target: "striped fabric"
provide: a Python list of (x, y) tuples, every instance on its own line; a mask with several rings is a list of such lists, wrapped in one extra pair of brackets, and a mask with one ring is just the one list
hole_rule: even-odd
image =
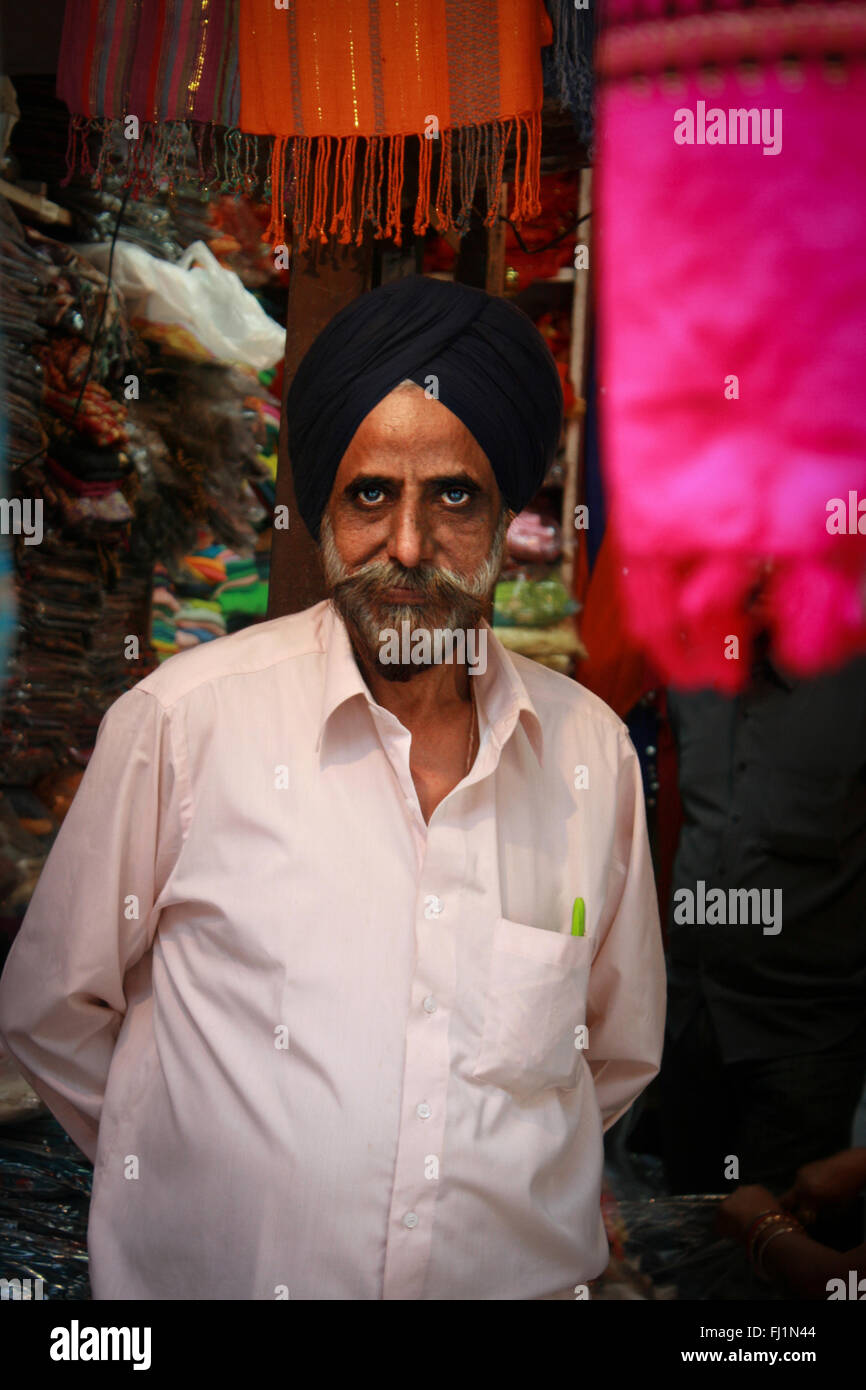
[[(420, 234), (429, 222), (434, 144), (441, 150), (438, 186), (432, 200), (442, 225), (467, 226), (481, 168), (485, 174), (488, 222), (497, 216), (505, 149), (513, 133), (517, 160), (513, 216), (517, 219), (538, 215), (542, 89), (541, 48), (553, 41), (553, 29), (542, 0), (345, 0), (300, 0), (278, 9), (272, 0), (240, 0), (241, 125), (244, 130), (274, 137), (271, 171), (273, 192), (272, 219), (268, 234), (281, 241), (284, 236), (283, 181), (289, 145), (296, 173), (295, 216), (303, 250), (310, 238), (324, 241), (335, 232), (342, 242), (361, 239), (363, 221), (372, 220), (378, 236), (400, 237), (400, 213), (406, 137), (419, 139), (420, 157), (414, 228)], [(352, 208), (356, 165), (362, 159), (360, 210)], [(452, 177), (459, 171), (459, 206), (452, 207)]]
[[(237, 128), (240, 109), (238, 57), (238, 0), (67, 0), (58, 67), (57, 94), (71, 110), (67, 183), (76, 167), (95, 176), (99, 187), (111, 148), (126, 136), (128, 179), (137, 192), (155, 193), (154, 172), (180, 170), (192, 132), (199, 155), (197, 175), (204, 178), (220, 177), (212, 136), (213, 127)], [(90, 158), (88, 136), (97, 135), (101, 143), (95, 167)], [(138, 117), (138, 138), (128, 138), (127, 117)], [(211, 156), (202, 164), (208, 130), (211, 134)]]
[[(122, 150), (133, 196), (157, 196), (165, 180), (193, 177), (205, 186), (251, 190), (258, 182), (260, 152), (270, 161), (263, 190), (273, 201), (267, 240), (284, 242), (287, 192), (302, 251), (312, 239), (361, 242), (364, 223), (399, 243), (406, 140), (417, 140), (419, 170), (413, 229), (423, 233), (434, 210), (441, 229), (466, 231), (478, 189), (485, 190), (487, 226), (498, 216), (505, 155), (512, 139), (515, 158), (513, 221), (538, 216), (543, 88), (541, 51), (555, 36), (542, 0), (307, 0), (67, 0), (56, 90), (71, 112), (66, 183), (77, 169), (99, 186)], [(199, 168), (187, 167), (193, 146)], [(434, 149), (440, 155), (434, 188)], [(130, 115), (139, 122), (130, 135)]]
[(213, 121), (226, 126), (237, 126), (240, 104), (237, 53), (238, 0), (67, 0), (56, 91), (72, 112), (91, 117), (119, 119), (134, 113), (140, 121), (169, 120)]

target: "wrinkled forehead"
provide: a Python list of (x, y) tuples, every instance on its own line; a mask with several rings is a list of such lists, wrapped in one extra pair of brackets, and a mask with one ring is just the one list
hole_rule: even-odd
[(404, 381), (374, 406), (360, 424), (340, 462), (331, 495), (357, 478), (364, 476), (386, 477), (399, 482), (418, 482), (464, 477), (469, 478), (483, 489), (498, 496), (499, 488), (491, 462), (472, 433), (458, 416), (414, 382)]

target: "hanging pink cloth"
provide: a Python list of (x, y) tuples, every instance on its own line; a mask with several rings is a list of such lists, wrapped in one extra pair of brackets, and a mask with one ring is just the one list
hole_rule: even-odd
[(712, 684), (733, 692), (747, 680), (751, 640), (759, 623), (769, 624), (775, 658), (793, 674), (807, 677), (866, 649), (866, 145), (866, 5), (761, 6), (739, 14), (729, 5), (691, 17), (687, 0), (678, 19), (653, 19), (661, 4), (611, 0), (599, 50), (599, 140), (596, 184), (602, 444), (612, 516), (622, 557), (621, 583), (630, 631), (670, 681), (685, 687)]

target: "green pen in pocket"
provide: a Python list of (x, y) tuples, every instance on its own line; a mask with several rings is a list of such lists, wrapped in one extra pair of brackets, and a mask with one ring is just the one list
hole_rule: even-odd
[(575, 897), (572, 911), (571, 936), (583, 937), (585, 933), (585, 903), (582, 897)]

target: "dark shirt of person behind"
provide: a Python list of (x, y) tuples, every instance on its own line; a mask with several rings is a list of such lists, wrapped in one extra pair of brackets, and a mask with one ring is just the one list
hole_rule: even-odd
[[(761, 650), (746, 690), (735, 699), (715, 692), (668, 692), (671, 724), (678, 747), (680, 791), (684, 818), (675, 864), (669, 923), (669, 1008), (661, 1083), (665, 1162), (669, 1184), (675, 1192), (719, 1191), (739, 1183), (760, 1183), (781, 1191), (801, 1166), (849, 1146), (853, 1115), (866, 1077), (866, 657), (810, 680), (794, 680), (776, 668)], [(701, 904), (714, 888), (724, 890), (723, 922), (700, 922)], [(741, 894), (732, 913), (732, 889), (760, 889), (761, 916), (755, 921), (758, 896)]]

